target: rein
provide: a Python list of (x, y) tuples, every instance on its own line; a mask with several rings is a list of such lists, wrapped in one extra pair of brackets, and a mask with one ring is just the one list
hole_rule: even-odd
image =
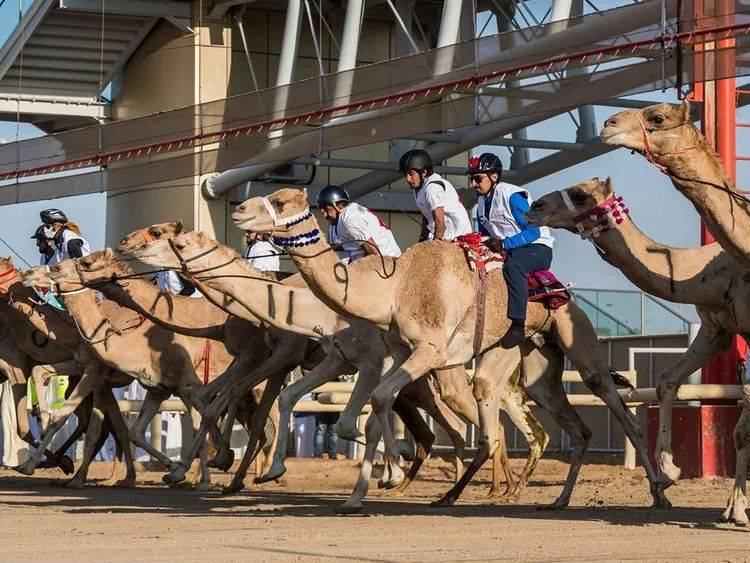
[[(650, 162), (656, 166), (661, 172), (669, 176), (672, 176), (667, 167), (656, 160), (658, 158), (673, 156), (687, 153), (701, 148), (700, 144), (666, 153), (654, 154), (649, 137), (649, 133), (654, 131), (648, 129), (646, 122), (640, 112), (636, 110), (637, 119), (642, 131), (644, 146), (643, 156)], [(659, 131), (668, 131), (690, 125), (687, 123), (683, 123), (667, 129), (663, 129)]]

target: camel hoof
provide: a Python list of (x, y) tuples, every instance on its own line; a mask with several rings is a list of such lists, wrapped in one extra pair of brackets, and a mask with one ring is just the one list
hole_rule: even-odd
[(266, 483), (272, 481), (276, 481), (285, 474), (286, 470), (285, 466), (281, 466), (281, 468), (277, 468), (271, 467), (266, 474), (261, 476), (254, 479), (254, 484), (261, 484)]
[(363, 433), (357, 429), (356, 425), (344, 424), (338, 424), (337, 422), (335, 429), (337, 436), (345, 440), (351, 441), (358, 440), (364, 437)]
[(243, 490), (244, 486), (244, 482), (236, 482), (232, 481), (229, 485), (223, 487), (220, 492), (221, 496), (226, 496), (235, 494)]
[(235, 455), (234, 451), (229, 448), (219, 450), (214, 458), (207, 463), (208, 467), (216, 468), (224, 472), (229, 471), (234, 463)]
[(72, 479), (62, 483), (60, 486), (67, 489), (74, 489), (72, 490), (83, 489), (85, 486), (85, 482), (80, 479)]
[(196, 492), (209, 492), (211, 489), (211, 483), (209, 482), (200, 482), (191, 487), (192, 490)]
[(567, 499), (562, 500), (558, 499), (550, 504), (537, 506), (537, 510), (542, 511), (550, 511), (561, 510), (567, 508), (569, 504), (569, 500)]
[(447, 495), (439, 499), (430, 503), (430, 507), (440, 508), (445, 507), (449, 507), (454, 505), (456, 499), (451, 496)]
[(183, 482), (186, 478), (185, 471), (178, 467), (178, 468), (171, 472), (166, 474), (162, 477), (162, 481), (166, 484), (177, 484)]
[(345, 504), (338, 506), (335, 510), (335, 514), (348, 515), (356, 514), (362, 511), (363, 507), (361, 506), (355, 506)]
[(136, 488), (135, 478), (124, 478), (126, 479), (121, 479), (114, 482), (110, 484), (108, 482), (107, 486), (113, 487), (124, 488)]
[(59, 460), (58, 467), (62, 470), (64, 474), (68, 475), (73, 473), (75, 468), (73, 460), (67, 455), (63, 455)]
[(388, 478), (383, 478), (378, 481), (378, 487), (382, 489), (393, 489), (399, 487), (405, 478), (404, 472), (398, 464), (393, 464), (387, 472)]
[(27, 462), (25, 462), (13, 468), (18, 472), (25, 475), (29, 476), (33, 475), (35, 471), (35, 467), (31, 464)]

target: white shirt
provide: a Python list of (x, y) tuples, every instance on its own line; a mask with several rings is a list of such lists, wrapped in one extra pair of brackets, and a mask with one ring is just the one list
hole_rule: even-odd
[(329, 242), (333, 245), (343, 245), (343, 252), (339, 254), (339, 258), (351, 261), (361, 258), (367, 254), (363, 242), (372, 239), (383, 256), (400, 257), (401, 251), (391, 231), (381, 223), (379, 218), (367, 208), (355, 203), (349, 203), (340, 213), (336, 224), (328, 227)]
[[(492, 199), (488, 219), (484, 214), (487, 196), (480, 196), (477, 203), (477, 216), (479, 224), (489, 233), (496, 238), (504, 239), (515, 235), (521, 231), (519, 226), (512, 214), (510, 203), (511, 196), (517, 193), (523, 193), (530, 206), (533, 202), (527, 190), (511, 184), (499, 182), (492, 193)], [(548, 227), (544, 226), (540, 228), (540, 237), (530, 244), (542, 244), (552, 248), (554, 240)]]
[(263, 240), (258, 240), (246, 249), (244, 256), (247, 259), (251, 266), (261, 271), (267, 271), (276, 272), (280, 271), (280, 251), (268, 242)]
[(59, 262), (70, 258), (68, 251), (68, 244), (71, 240), (80, 239), (83, 243), (81, 248), (82, 256), (88, 256), (91, 252), (88, 242), (80, 235), (66, 228), (63, 228), (62, 234), (59, 239), (56, 238), (53, 244), (55, 251), (54, 259), (49, 263)]
[[(178, 296), (185, 286), (175, 271), (171, 270), (165, 270), (157, 272), (156, 279), (157, 285), (163, 292)], [(202, 293), (196, 289), (195, 289), (189, 297), (194, 298), (199, 298), (204, 297)]]
[(445, 232), (442, 238), (449, 240), (468, 233), (472, 231), (471, 224), (468, 213), (460, 201), (457, 192), (450, 182), (434, 172), (424, 182), (421, 188), (413, 191), (416, 205), (426, 220), (430, 239), (434, 238), (435, 224), (433, 213), (434, 209), (444, 208)]

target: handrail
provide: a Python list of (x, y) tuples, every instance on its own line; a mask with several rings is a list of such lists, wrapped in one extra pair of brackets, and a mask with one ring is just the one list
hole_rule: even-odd
[(599, 313), (600, 313), (614, 322), (618, 325), (623, 327), (633, 335), (639, 334), (635, 330), (628, 326), (618, 319), (606, 311), (600, 308), (599, 306), (588, 299), (573, 291), (574, 300), (579, 299), (585, 303), (592, 307)]

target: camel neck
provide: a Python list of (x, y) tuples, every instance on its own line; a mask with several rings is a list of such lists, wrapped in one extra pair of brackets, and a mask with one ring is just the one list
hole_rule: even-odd
[[(383, 269), (380, 257), (365, 257), (350, 265), (339, 261), (329, 244), (321, 238), (313, 242), (300, 246), (292, 246), (287, 249), (312, 292), (326, 305), (340, 314), (375, 324), (386, 330), (391, 320), (390, 298), (395, 282), (395, 265), (392, 259), (386, 257)], [(287, 236), (292, 237), (302, 237), (318, 228), (315, 218), (310, 218), (295, 226)], [(379, 268), (370, 268), (375, 258)]]
[(98, 288), (107, 297), (123, 307), (133, 309), (155, 323), (181, 334), (196, 337), (223, 340), (224, 335), (223, 331), (228, 315), (206, 299), (202, 299), (171, 295), (161, 291), (150, 282), (139, 279), (129, 279), (125, 284), (112, 283), (101, 284)]
[(723, 256), (720, 246), (716, 244), (695, 248), (679, 248), (663, 245), (646, 236), (629, 217), (625, 216), (622, 223), (615, 228), (601, 234), (596, 240), (603, 259), (620, 270), (635, 285), (647, 293), (672, 302), (709, 306), (721, 305), (727, 282), (714, 275), (705, 275), (722, 260), (717, 257)]
[(128, 328), (139, 326), (139, 320), (136, 314), (132, 314), (132, 320), (123, 320), (123, 326), (115, 329), (101, 311), (93, 290), (73, 294), (63, 295), (64, 305), (74, 319), (83, 339), (93, 348), (102, 360), (107, 361), (107, 357), (115, 350), (122, 347), (128, 347), (130, 338)]
[[(273, 280), (272, 277), (254, 268), (246, 260), (234, 260), (206, 275), (199, 275), (197, 281), (231, 298), (247, 310), (243, 318), (249, 314), (276, 328), (296, 333), (318, 340), (329, 337), (339, 330), (341, 321), (336, 314), (322, 304), (308, 288), (292, 287)], [(214, 256), (217, 261), (227, 261), (225, 257), (218, 253)], [(203, 268), (202, 263), (197, 269)]]
[(667, 167), (673, 184), (684, 196), (688, 198), (704, 221), (709, 231), (721, 246), (739, 263), (746, 267), (750, 267), (750, 202), (740, 193), (715, 156), (704, 149), (688, 153), (667, 157), (664, 163)]

